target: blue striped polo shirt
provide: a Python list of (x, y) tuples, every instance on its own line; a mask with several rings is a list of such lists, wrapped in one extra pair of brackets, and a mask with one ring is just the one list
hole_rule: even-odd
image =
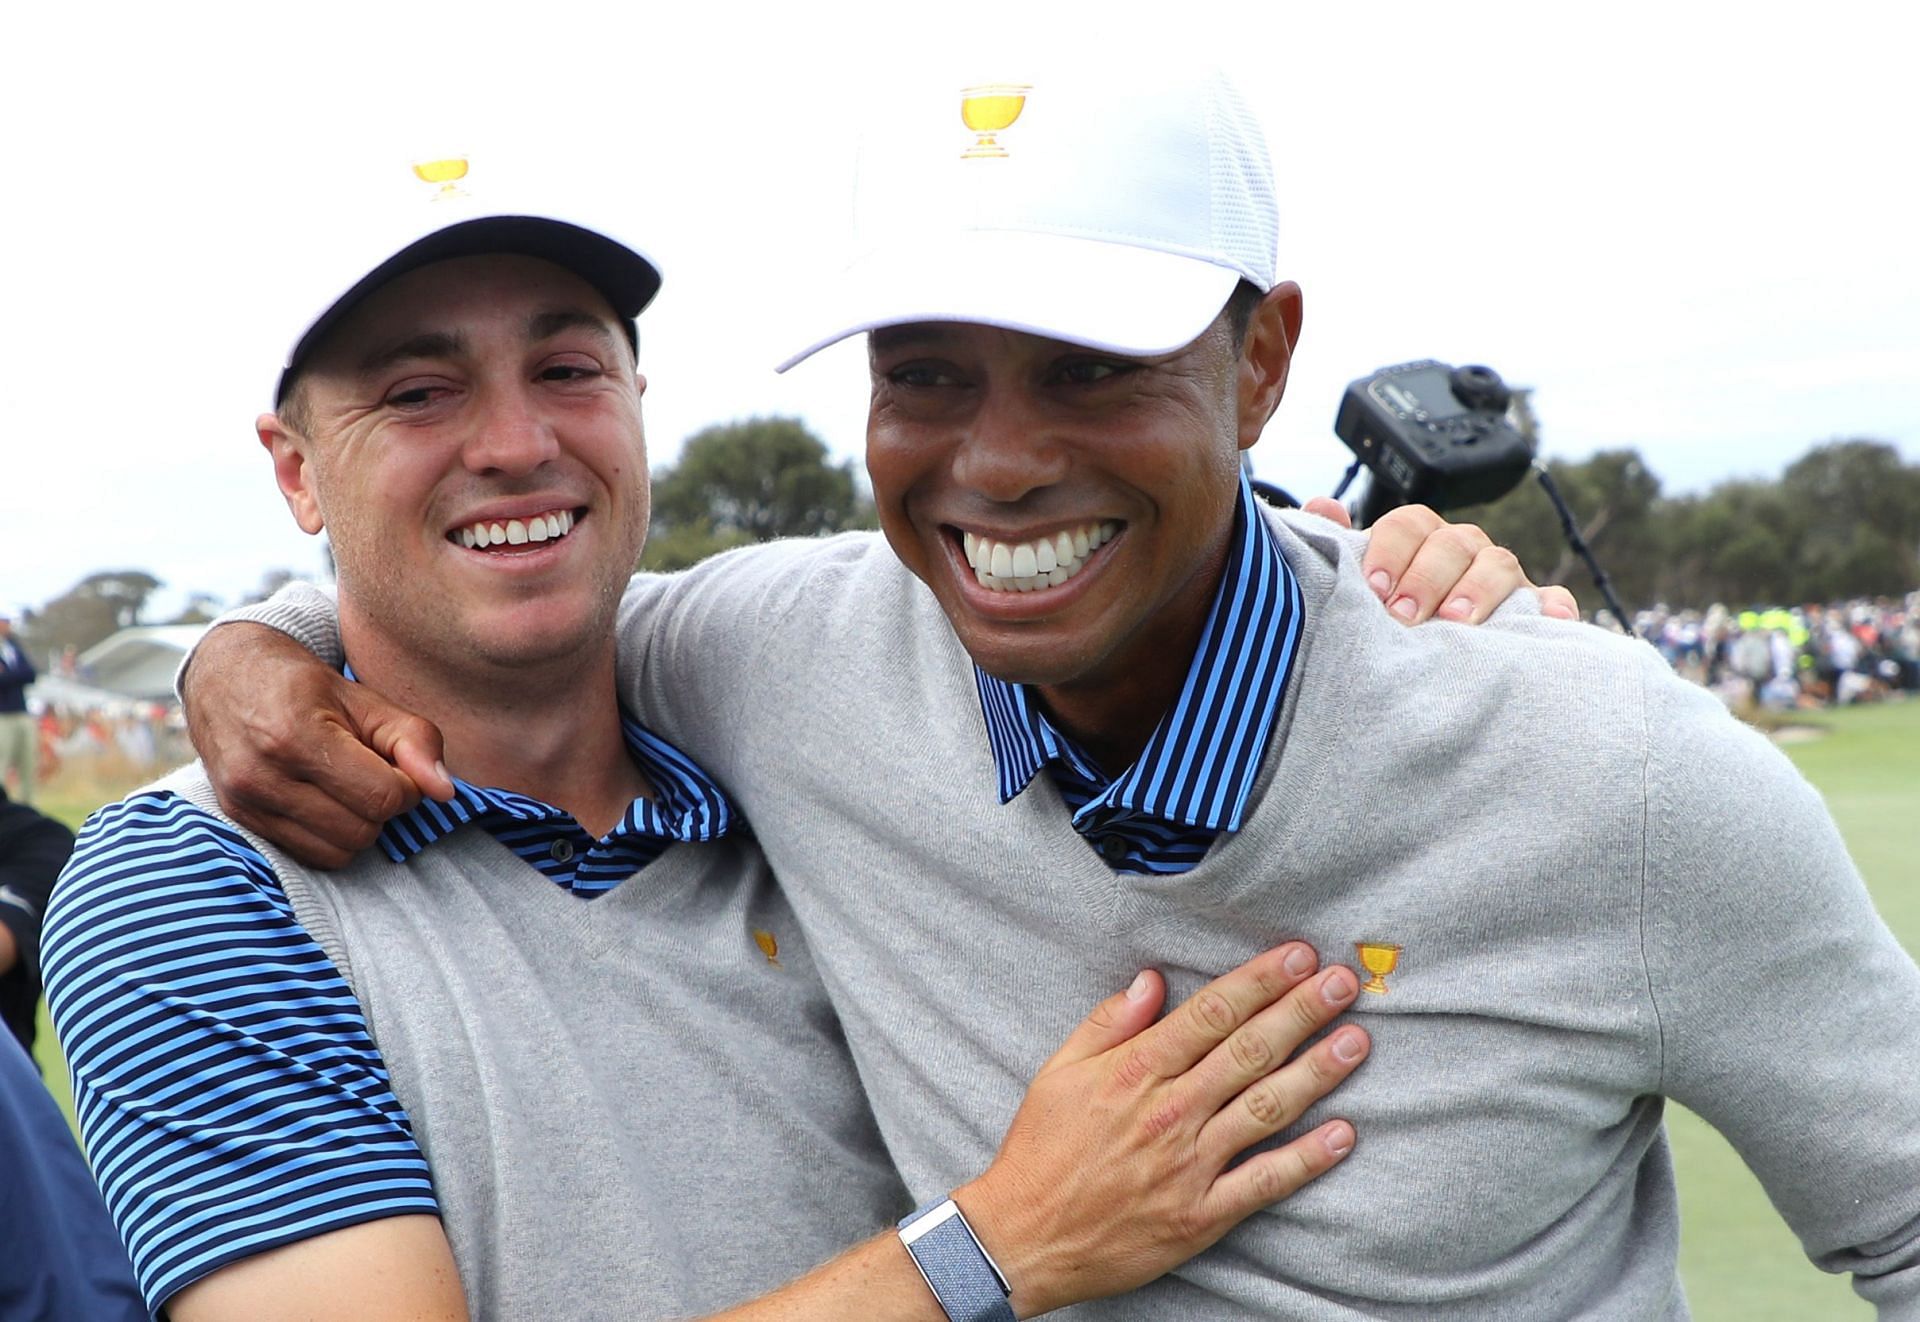
[[(222, 1266), (301, 1239), (392, 1215), (439, 1212), (425, 1162), (351, 988), (299, 922), (269, 862), (227, 823), (171, 792), (147, 792), (103, 809), (88, 820), (49, 907), (42, 941), (47, 998), (74, 1075), (76, 1107), (94, 1170), (154, 1313), (179, 1289)], [(401, 862), (469, 822), (490, 833), (547, 878), (585, 900), (604, 894), (676, 843), (715, 840), (741, 823), (719, 786), (683, 753), (623, 715), (628, 750), (655, 787), (655, 800), (636, 800), (612, 833), (594, 840), (565, 812), (526, 796), (457, 782), (452, 804), (428, 802), (387, 824), (379, 843), (389, 857)]]
[(1304, 611), (1301, 592), (1243, 474), (1226, 566), (1181, 691), (1134, 764), (1114, 777), (1048, 718), (1036, 690), (1001, 680), (976, 667), (976, 681), (1004, 804), (1022, 793), (1042, 767), (1047, 768), (1072, 815), (1073, 826), (1117, 872), (1174, 875), (1195, 867), (1220, 833), (1238, 830), (1271, 736), (1301, 636)]

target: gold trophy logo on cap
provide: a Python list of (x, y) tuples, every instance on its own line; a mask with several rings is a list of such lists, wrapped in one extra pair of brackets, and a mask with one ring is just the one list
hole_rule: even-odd
[(1373, 976), (1361, 984), (1361, 991), (1385, 995), (1389, 990), (1384, 978), (1395, 971), (1402, 948), (1400, 945), (1381, 943), (1355, 942), (1355, 948), (1360, 964)]
[(460, 156), (413, 163), (412, 169), (417, 178), (426, 183), (442, 185), (432, 199), (437, 201), (466, 196), (465, 191), (457, 187), (457, 181), (465, 178), (470, 167), (467, 157)]
[(962, 118), (966, 126), (977, 134), (975, 143), (962, 153), (962, 159), (1006, 157), (1009, 152), (997, 142), (995, 135), (1011, 126), (1021, 115), (1030, 85), (1000, 84), (985, 84), (962, 89)]

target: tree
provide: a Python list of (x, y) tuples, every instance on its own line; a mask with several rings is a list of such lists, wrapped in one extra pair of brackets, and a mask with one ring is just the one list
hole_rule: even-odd
[(187, 603), (174, 617), (162, 622), (171, 625), (189, 625), (209, 623), (222, 611), (222, 603), (218, 597), (204, 592), (190, 593)]
[(148, 599), (163, 584), (145, 571), (121, 570), (95, 572), (24, 619), (23, 633), (32, 651), (43, 657), (58, 656), (68, 645), (82, 651), (125, 627), (137, 624)]
[(852, 462), (829, 464), (826, 447), (795, 418), (757, 418), (706, 428), (688, 440), (676, 464), (655, 474), (652, 486), (653, 526), (640, 564), (649, 569), (677, 569), (728, 547), (790, 536), (809, 536), (874, 525), (872, 505), (857, 492)]
[[(1630, 610), (1650, 597), (1663, 554), (1658, 534), (1660, 483), (1635, 450), (1602, 451), (1581, 462), (1551, 460), (1547, 465), (1578, 526)], [(1528, 479), (1496, 502), (1447, 512), (1448, 519), (1479, 523), (1494, 541), (1512, 550), (1536, 582), (1564, 584), (1574, 592), (1584, 611), (1603, 604), (1582, 563), (1569, 548), (1553, 506), (1537, 482)]]
[(1786, 469), (1779, 486), (1795, 521), (1795, 573), (1789, 600), (1832, 600), (1843, 596), (1895, 594), (1909, 590), (1920, 578), (1920, 468), (1905, 466), (1893, 445), (1853, 438), (1816, 447)]

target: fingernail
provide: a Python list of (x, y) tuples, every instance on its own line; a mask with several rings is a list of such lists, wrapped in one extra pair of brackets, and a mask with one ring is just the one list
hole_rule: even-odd
[(1329, 1153), (1336, 1157), (1343, 1157), (1352, 1149), (1354, 1142), (1354, 1132), (1350, 1126), (1344, 1122), (1336, 1122), (1328, 1127), (1324, 1134), (1324, 1142)]
[(1375, 594), (1379, 599), (1384, 600), (1391, 587), (1391, 580), (1388, 574), (1382, 570), (1375, 570), (1368, 577), (1368, 581)]
[(435, 770), (437, 774), (450, 782), (451, 776), (443, 760), (437, 760), (435, 764)]
[(1409, 596), (1402, 595), (1394, 600), (1390, 606), (1391, 612), (1404, 621), (1411, 621), (1417, 613), (1418, 607), (1416, 602)]
[(1353, 997), (1357, 984), (1351, 972), (1343, 968), (1335, 968), (1322, 983), (1322, 996), (1327, 1004), (1335, 1006), (1344, 1004)]
[(1127, 989), (1125, 994), (1128, 1001), (1137, 1002), (1142, 1000), (1147, 996), (1151, 984), (1147, 972), (1141, 971)]
[(1440, 613), (1451, 618), (1464, 618), (1470, 615), (1472, 611), (1472, 603), (1469, 599), (1462, 597), (1456, 597), (1445, 605)]
[(1358, 1059), (1363, 1051), (1363, 1042), (1359, 1033), (1354, 1031), (1344, 1031), (1333, 1038), (1333, 1052), (1337, 1059), (1345, 1063)]
[(1289, 950), (1283, 960), (1283, 966), (1288, 973), (1297, 977), (1305, 975), (1313, 970), (1316, 961), (1312, 953), (1303, 947), (1297, 946)]

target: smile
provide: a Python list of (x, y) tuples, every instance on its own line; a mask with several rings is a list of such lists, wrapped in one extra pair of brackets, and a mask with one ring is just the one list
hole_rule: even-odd
[(1064, 584), (1083, 568), (1094, 551), (1114, 537), (1120, 525), (1111, 521), (1098, 521), (1029, 541), (1017, 542), (998, 541), (964, 530), (961, 537), (966, 558), (981, 586), (1001, 592), (1028, 592)]
[(523, 518), (477, 522), (450, 530), (447, 539), (469, 549), (487, 549), (525, 546), (559, 540), (570, 534), (576, 524), (576, 517), (572, 509), (559, 509)]

